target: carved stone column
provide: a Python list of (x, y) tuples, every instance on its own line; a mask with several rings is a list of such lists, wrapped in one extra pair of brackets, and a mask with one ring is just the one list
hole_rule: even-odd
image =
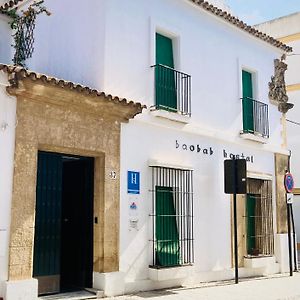
[(287, 155), (279, 154), (275, 154), (275, 163), (276, 185), (276, 202), (277, 224), (277, 233), (281, 234), (283, 233), (287, 233), (287, 219), (286, 196), (286, 192), (284, 186), (284, 178), (286, 171), (288, 168), (288, 157)]

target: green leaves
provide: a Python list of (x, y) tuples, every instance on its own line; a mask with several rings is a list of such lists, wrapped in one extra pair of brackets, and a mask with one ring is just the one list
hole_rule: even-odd
[(34, 43), (34, 33), (36, 17), (40, 14), (44, 13), (48, 16), (52, 15), (43, 4), (45, 0), (39, 0), (30, 5), (26, 10), (22, 10), (19, 14), (18, 12), (18, 8), (15, 8), (5, 11), (5, 14), (10, 17), (9, 25), (13, 31), (12, 36), (14, 40), (14, 44), (11, 46), (15, 48), (15, 52), (13, 60), (14, 65), (18, 65), (26, 67), (25, 60), (28, 58), (32, 57), (34, 49), (33, 45)]

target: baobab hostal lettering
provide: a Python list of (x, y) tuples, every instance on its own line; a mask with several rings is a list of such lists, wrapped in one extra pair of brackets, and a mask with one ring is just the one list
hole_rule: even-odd
[(189, 145), (185, 144), (180, 144), (177, 139), (176, 142), (176, 149), (180, 148), (185, 151), (189, 151), (193, 152), (200, 153), (211, 156), (212, 155), (214, 154), (212, 147), (207, 147), (203, 148), (198, 144), (193, 144)]
[(249, 156), (244, 155), (244, 153), (240, 154), (227, 153), (227, 151), (225, 150), (223, 150), (223, 157), (226, 159), (245, 159), (247, 163), (248, 162), (254, 163), (254, 159), (253, 155)]
[[(214, 155), (214, 151), (212, 147), (202, 147), (201, 145), (197, 144), (191, 144), (183, 143), (181, 144), (177, 139), (176, 142), (176, 149), (180, 149), (184, 151), (188, 151), (196, 153), (200, 153), (205, 155), (210, 156)], [(223, 149), (223, 158), (226, 159), (245, 159), (247, 162), (254, 163), (254, 156), (252, 155), (246, 155), (243, 153), (239, 154), (235, 154)]]

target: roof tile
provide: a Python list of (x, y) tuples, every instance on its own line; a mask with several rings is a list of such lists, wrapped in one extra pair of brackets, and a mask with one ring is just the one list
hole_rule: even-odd
[(136, 108), (139, 113), (147, 106), (137, 103), (130, 101), (125, 98), (120, 98), (116, 96), (113, 96), (89, 87), (69, 81), (64, 80), (27, 70), (22, 67), (3, 64), (0, 64), (0, 71), (3, 71), (10, 75), (15, 75), (17, 80), (21, 80), (27, 78), (34, 81), (41, 81), (44, 83), (49, 84), (63, 88), (66, 88), (71, 90), (75, 90), (76, 92), (98, 97), (104, 97), (107, 101), (112, 102), (119, 104), (128, 106), (132, 106)]
[(264, 41), (269, 43), (274, 46), (279, 48), (287, 52), (291, 52), (292, 48), (280, 42), (274, 38), (267, 35), (257, 30), (253, 27), (247, 24), (236, 17), (231, 15), (231, 14), (218, 8), (206, 1), (200, 0), (189, 0), (189, 1), (211, 13), (217, 16), (222, 18), (232, 24), (239, 28)]
[(1, 6), (0, 7), (0, 12), (3, 13), (7, 10), (14, 7), (15, 6), (20, 2), (22, 2), (25, 0), (11, 0), (5, 3)]

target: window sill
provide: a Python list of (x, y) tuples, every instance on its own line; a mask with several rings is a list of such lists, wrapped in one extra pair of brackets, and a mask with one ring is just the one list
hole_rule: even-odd
[(252, 133), (250, 133), (240, 132), (240, 136), (242, 139), (254, 141), (259, 143), (266, 144), (268, 142), (269, 138), (267, 137), (263, 137), (259, 135)]
[(275, 264), (276, 263), (275, 258), (274, 256), (254, 256), (250, 257), (244, 257), (244, 266), (247, 268), (264, 268), (269, 267)]
[(194, 270), (194, 266), (190, 265), (186, 265), (184, 266), (172, 267), (168, 268), (164, 268), (158, 269), (150, 267), (149, 270), (149, 279), (155, 281), (164, 281), (174, 279), (180, 279), (185, 278), (191, 275), (191, 274)]
[(167, 111), (167, 110), (152, 108), (150, 108), (150, 114), (156, 117), (162, 118), (177, 122), (185, 124), (188, 124), (190, 121), (190, 116), (179, 114), (181, 113)]

